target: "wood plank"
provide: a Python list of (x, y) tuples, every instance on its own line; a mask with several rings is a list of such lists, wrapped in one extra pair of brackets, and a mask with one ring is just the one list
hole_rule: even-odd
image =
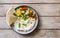
[(39, 25), (40, 27), (38, 28), (43, 29), (60, 29), (60, 17), (40, 17)]
[(0, 3), (60, 3), (60, 0), (0, 0)]
[(10, 28), (10, 26), (8, 26), (6, 22), (6, 18), (4, 17), (0, 17), (0, 28)]
[(36, 10), (38, 12), (39, 16), (60, 16), (60, 4), (0, 4), (0, 16), (5, 16), (7, 11), (9, 8), (10, 7), (12, 6), (15, 7), (22, 5), (25, 5), (30, 6)]
[[(60, 29), (60, 17), (39, 17), (39, 23), (37, 29)], [(11, 28), (7, 25), (6, 21), (6, 18), (4, 17), (0, 17), (0, 28)]]
[(35, 31), (28, 35), (20, 35), (11, 30), (0, 30), (0, 38), (38, 38), (36, 37), (41, 38), (60, 38), (60, 30), (35, 30)]

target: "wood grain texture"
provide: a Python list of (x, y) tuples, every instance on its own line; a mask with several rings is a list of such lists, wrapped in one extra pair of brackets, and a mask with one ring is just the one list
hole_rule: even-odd
[(41, 16), (60, 16), (60, 4), (9, 4), (11, 5), (7, 4), (0, 4), (0, 16), (5, 16), (7, 11), (9, 8), (9, 7), (13, 7), (11, 6), (16, 7), (21, 5), (25, 5), (30, 6), (36, 10), (40, 17)]
[[(0, 0), (0, 38), (60, 38), (60, 0)], [(13, 7), (20, 6), (20, 5), (27, 5), (27, 6), (30, 6), (36, 10), (39, 16), (39, 23), (37, 29), (32, 33), (28, 35), (20, 35), (14, 32), (14, 31), (12, 31), (12, 29), (10, 29), (10, 26), (7, 25), (7, 23), (6, 23), (6, 14), (8, 9), (9, 9), (9, 7), (13, 6)], [(21, 4), (21, 3), (25, 3), (25, 4)], [(37, 3), (37, 4), (34, 4), (34, 3)], [(30, 4), (28, 4), (29, 2)], [(5, 3), (5, 4), (4, 4)], [(33, 3), (33, 4), (32, 3)]]
[(60, 38), (60, 30), (35, 30), (35, 31), (28, 35), (20, 35), (11, 30), (0, 30), (0, 38), (38, 38), (36, 37), (41, 38)]
[(47, 29), (60, 29), (60, 17), (40, 17), (40, 24), (39, 22), (40, 27), (38, 28)]
[[(60, 17), (39, 17), (39, 23), (37, 29), (60, 29)], [(6, 21), (6, 17), (0, 17), (0, 28), (9, 28), (11, 27), (7, 25)]]
[(0, 0), (0, 3), (60, 3), (60, 0)]
[(6, 22), (6, 18), (4, 17), (0, 17), (0, 28), (10, 28), (10, 26), (8, 26)]

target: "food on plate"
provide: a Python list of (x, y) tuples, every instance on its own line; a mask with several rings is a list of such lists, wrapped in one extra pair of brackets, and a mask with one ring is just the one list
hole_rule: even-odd
[(35, 22), (37, 18), (36, 14), (35, 13), (31, 8), (25, 7), (20, 7), (16, 8), (14, 13), (13, 14), (14, 16), (18, 18), (14, 24), (14, 29), (18, 30), (19, 31), (26, 31), (24, 32), (31, 30), (34, 26)]

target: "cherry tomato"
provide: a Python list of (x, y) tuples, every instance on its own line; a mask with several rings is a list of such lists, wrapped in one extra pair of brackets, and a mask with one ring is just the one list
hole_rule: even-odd
[(29, 8), (25, 7), (21, 7), (20, 10), (27, 10)]
[(35, 20), (37, 19), (36, 15), (34, 16)]
[(30, 12), (29, 17), (32, 17), (33, 13), (31, 13)]

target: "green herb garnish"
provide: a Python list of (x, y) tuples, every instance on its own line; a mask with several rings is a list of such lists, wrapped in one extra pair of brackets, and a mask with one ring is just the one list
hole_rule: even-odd
[(14, 16), (18, 16), (14, 13), (13, 14)]
[(19, 22), (18, 26), (20, 29), (21, 24)]
[(27, 26), (27, 24), (22, 24), (25, 26)]

